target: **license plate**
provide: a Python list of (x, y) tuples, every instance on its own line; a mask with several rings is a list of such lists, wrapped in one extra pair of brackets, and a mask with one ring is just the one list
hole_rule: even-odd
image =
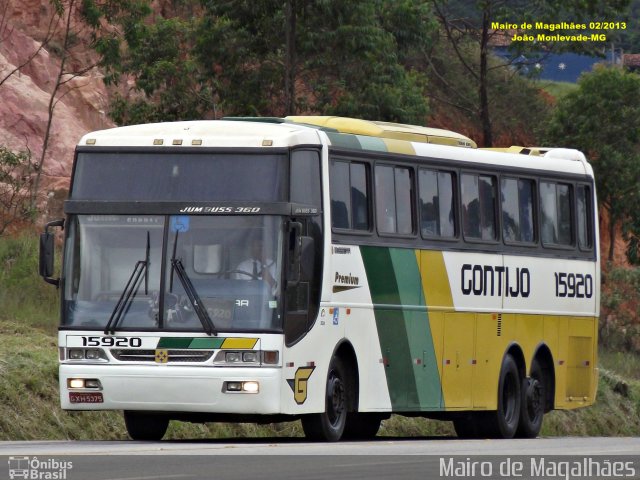
[(103, 403), (103, 394), (98, 392), (94, 393), (95, 392), (70, 392), (69, 395), (70, 403)]

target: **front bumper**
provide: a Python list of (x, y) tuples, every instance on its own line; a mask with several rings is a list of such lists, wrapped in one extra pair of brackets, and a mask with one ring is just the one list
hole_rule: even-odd
[[(218, 367), (158, 366), (89, 365), (61, 364), (60, 369), (60, 395), (62, 408), (66, 410), (127, 410), (251, 414), (280, 414), (280, 386), (283, 372), (280, 368), (256, 367)], [(68, 387), (69, 378), (99, 379), (102, 386), (102, 403), (71, 403), (70, 392), (99, 392), (95, 390), (75, 390)], [(223, 383), (230, 381), (259, 381), (259, 391), (255, 393), (223, 392)]]

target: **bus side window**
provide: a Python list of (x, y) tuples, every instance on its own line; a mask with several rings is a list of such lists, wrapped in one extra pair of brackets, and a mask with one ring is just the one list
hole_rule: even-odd
[(376, 219), (379, 233), (392, 233), (408, 235), (412, 234), (414, 230), (413, 225), (413, 182), (411, 168), (384, 165), (376, 165), (375, 170), (376, 198)]
[(453, 173), (449, 172), (443, 172), (420, 168), (419, 173), (420, 209), (421, 213), (420, 218), (420, 226), (421, 232), (424, 237), (436, 237), (451, 238), (455, 236), (455, 211), (453, 189)]
[(367, 183), (367, 166), (363, 163), (331, 160), (330, 181), (331, 211), (332, 227), (336, 228), (366, 231), (370, 230), (368, 192)]
[(293, 152), (291, 166), (291, 185), (290, 189), (291, 201), (308, 205), (321, 206), (321, 188), (320, 181), (321, 175), (320, 170), (319, 155), (317, 151), (307, 150), (298, 150)]
[(502, 221), (503, 237), (506, 242), (515, 242), (530, 243), (535, 242), (533, 216), (533, 201), (534, 181), (526, 179), (503, 178), (501, 182), (501, 191)]
[(570, 246), (573, 241), (571, 213), (571, 185), (553, 182), (540, 182), (540, 201), (541, 205), (542, 239), (544, 245)]
[(582, 185), (577, 187), (577, 208), (578, 238), (579, 248), (585, 250), (591, 249), (593, 245), (592, 224), (591, 192), (589, 186)]
[(496, 219), (495, 215), (496, 207), (496, 182), (493, 176), (470, 174), (461, 174), (461, 182), (463, 214), (463, 231), (466, 238), (481, 240), (496, 240)]

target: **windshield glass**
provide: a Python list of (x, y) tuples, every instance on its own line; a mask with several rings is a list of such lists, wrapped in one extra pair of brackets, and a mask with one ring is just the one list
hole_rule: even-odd
[(286, 201), (287, 156), (283, 154), (269, 154), (262, 152), (237, 154), (192, 151), (185, 149), (178, 152), (164, 151), (160, 154), (152, 152), (79, 152), (75, 164), (71, 195), (72, 200), (112, 200), (121, 202), (132, 201), (183, 201), (252, 201), (269, 202)]
[(63, 326), (104, 329), (130, 281), (136, 278), (136, 266), (148, 261), (146, 269), (122, 310), (116, 330), (153, 329), (184, 331), (203, 331), (202, 315), (194, 308), (193, 293), (201, 300), (216, 331), (272, 331), (281, 329), (280, 298), (283, 230), (282, 218), (274, 216), (210, 216), (80, 215), (72, 218), (65, 257)]

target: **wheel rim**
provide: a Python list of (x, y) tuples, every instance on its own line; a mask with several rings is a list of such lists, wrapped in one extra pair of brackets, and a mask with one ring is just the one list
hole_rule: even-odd
[(503, 392), (502, 405), (504, 414), (504, 418), (507, 424), (511, 424), (515, 421), (517, 412), (516, 411), (517, 394), (516, 379), (512, 372), (506, 376), (503, 388)]
[(344, 385), (340, 377), (336, 375), (336, 371), (332, 371), (329, 378), (327, 388), (327, 413), (328, 419), (332, 426), (337, 427), (341, 423), (345, 410), (345, 392)]
[(526, 402), (526, 409), (529, 419), (534, 423), (537, 421), (542, 411), (542, 402), (543, 398), (542, 385), (540, 381), (532, 377), (529, 382), (525, 396)]

